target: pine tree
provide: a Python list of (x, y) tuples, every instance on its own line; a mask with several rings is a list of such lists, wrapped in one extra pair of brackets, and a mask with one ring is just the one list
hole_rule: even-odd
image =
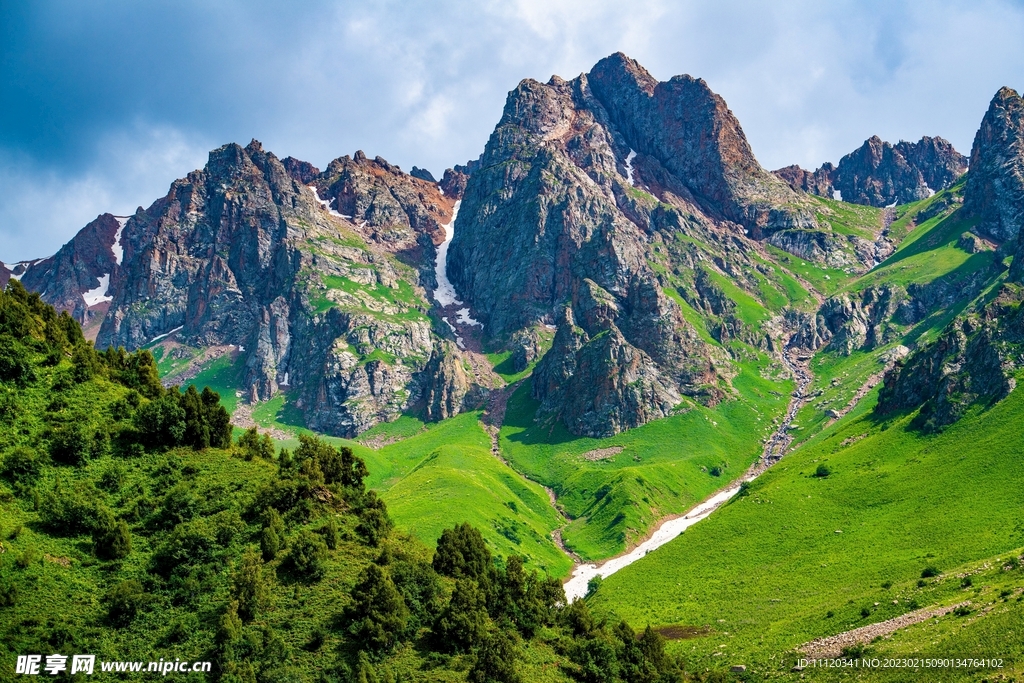
[(260, 539), (261, 551), (263, 555), (263, 559), (268, 562), (273, 560), (284, 547), (285, 529), (283, 521), (276, 509), (268, 507), (264, 514), (264, 523)]
[(405, 603), (386, 570), (372, 563), (364, 571), (358, 583), (352, 591), (353, 602), (348, 611), (348, 616), (351, 621), (349, 631), (362, 648), (374, 652), (390, 652), (397, 644), (406, 628), (409, 612)]
[(238, 605), (238, 614), (243, 621), (250, 621), (254, 619), (258, 612), (265, 608), (270, 599), (270, 587), (263, 573), (263, 563), (258, 553), (249, 549), (243, 554), (239, 566), (232, 578), (232, 594)]

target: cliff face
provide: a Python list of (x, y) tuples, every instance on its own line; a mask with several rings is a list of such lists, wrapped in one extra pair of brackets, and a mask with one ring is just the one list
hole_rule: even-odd
[[(449, 276), (492, 340), (503, 343), (536, 323), (559, 323), (554, 345), (535, 369), (533, 391), (545, 411), (558, 415), (574, 433), (603, 437), (668, 414), (687, 395), (711, 404), (723, 396), (722, 380), (709, 350), (683, 316), (678, 304), (665, 293), (666, 280), (651, 263), (662, 259), (690, 282), (706, 271), (702, 262), (737, 271), (752, 265), (753, 240), (793, 229), (817, 229), (805, 199), (758, 165), (735, 117), (703, 81), (684, 76), (659, 84), (633, 60), (615, 54), (571, 82), (554, 77), (546, 84), (526, 80), (510, 93), (502, 116), (466, 186), (449, 257)], [(722, 335), (758, 336), (725, 311)], [(707, 248), (693, 254), (675, 235), (696, 235)]]
[(974, 140), (971, 157), (971, 170), (966, 183), (963, 212), (978, 221), (975, 231), (982, 235), (1003, 241), (1015, 238), (1024, 224), (1024, 101), (1013, 89), (1003, 87), (993, 98)]
[(118, 218), (110, 214), (102, 214), (84, 227), (52, 257), (35, 261), (23, 268), (20, 279), (27, 289), (41, 293), (43, 300), (59, 310), (68, 312), (85, 327), (87, 334), (105, 314), (109, 296), (110, 282), (120, 263), (121, 251), (119, 237), (127, 218)]
[(381, 421), (430, 405), (428, 416), (457, 413), (466, 390), (450, 378), (454, 351), (433, 335), (417, 265), (425, 272), (433, 257), (433, 242), (452, 202), (443, 198), (435, 186), (402, 173), (382, 159), (339, 158), (321, 174), (310, 165), (291, 159), (283, 163), (254, 141), (244, 148), (231, 144), (213, 151), (205, 168), (175, 182), (166, 196), (130, 218), (123, 233), (124, 263), (111, 275), (112, 302), (99, 335), (98, 346), (115, 345), (136, 348), (171, 332), (175, 342), (188, 348), (229, 349), (238, 354), (239, 381), (252, 401), (266, 400), (284, 388), (292, 392), (311, 429), (351, 437)]
[(775, 175), (784, 180), (794, 189), (830, 198), (838, 190), (843, 201), (880, 207), (927, 198), (933, 193), (952, 186), (967, 169), (967, 158), (957, 152), (950, 143), (942, 138), (925, 136), (916, 143), (901, 141), (894, 146), (873, 135), (861, 147), (842, 158), (837, 167), (828, 162), (814, 172), (807, 171), (795, 165), (774, 171)]

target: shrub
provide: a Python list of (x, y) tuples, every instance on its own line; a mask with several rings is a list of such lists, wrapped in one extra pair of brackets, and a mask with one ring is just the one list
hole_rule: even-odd
[(0, 607), (10, 607), (15, 605), (17, 601), (17, 586), (10, 578), (0, 575)]
[(518, 662), (521, 657), (521, 651), (516, 635), (502, 630), (495, 630), (484, 642), (477, 656), (476, 661), (467, 678), (471, 683), (520, 683), (522, 678), (519, 672)]
[(125, 520), (117, 520), (109, 509), (102, 507), (98, 512), (95, 526), (93, 532), (94, 550), (98, 558), (111, 560), (116, 559), (123, 559), (129, 555), (132, 547), (130, 530)]
[(304, 529), (297, 534), (292, 542), (284, 563), (285, 569), (295, 577), (308, 582), (313, 582), (321, 580), (326, 572), (325, 562), (327, 555), (327, 548), (325, 542), (316, 534)]
[(720, 466), (713, 466), (709, 471), (710, 475), (716, 477), (720, 477), (723, 471)]
[(924, 568), (921, 573), (921, 578), (930, 578), (938, 576), (940, 573), (938, 569), (934, 565), (929, 565)]
[(818, 478), (826, 478), (831, 475), (831, 471), (829, 467), (824, 463), (819, 463), (815, 471), (814, 476)]
[(480, 590), (475, 581), (467, 579), (458, 579), (449, 602), (439, 616), (433, 628), (433, 632), (436, 643), (442, 649), (449, 652), (469, 652), (480, 644), (485, 638), (490, 620), (487, 610), (485, 593)]
[(275, 448), (272, 440), (268, 434), (260, 435), (255, 425), (238, 437), (238, 446), (246, 460), (251, 460), (255, 458), (260, 458), (265, 460), (272, 461), (274, 457)]
[(966, 605), (961, 605), (953, 610), (953, 614), (959, 617), (963, 617), (968, 615), (971, 613), (971, 609)]
[(40, 521), (53, 533), (70, 536), (91, 533), (95, 525), (97, 510), (97, 502), (101, 497), (99, 491), (86, 483), (78, 483), (70, 489), (59, 486), (43, 495), (39, 505)]
[(603, 581), (603, 577), (600, 575), (596, 575), (589, 580), (587, 586), (587, 590), (586, 597), (590, 597), (594, 595), (599, 589)]
[(270, 597), (270, 588), (263, 572), (263, 563), (259, 555), (254, 551), (246, 551), (242, 557), (238, 567), (232, 578), (232, 594), (238, 605), (238, 615), (245, 621), (250, 621), (268, 604)]
[(273, 508), (267, 508), (264, 514), (264, 521), (260, 539), (261, 550), (264, 560), (268, 562), (273, 560), (284, 547), (285, 529), (283, 521), (279, 513)]
[(969, 588), (973, 586), (973, 581), (970, 575), (962, 578), (960, 585), (961, 585), (961, 588), (965, 589)]
[(126, 580), (119, 583), (109, 590), (103, 597), (103, 602), (107, 608), (107, 613), (109, 621), (118, 626), (125, 626), (131, 622), (149, 601), (149, 596), (145, 592), (140, 582), (136, 580)]
[(41, 471), (42, 457), (34, 450), (28, 447), (21, 446), (13, 449), (4, 456), (1, 471), (4, 476), (15, 482), (22, 483), (28, 483), (35, 480)]
[(340, 533), (335, 519), (331, 517), (324, 526), (317, 530), (323, 537), (328, 549), (333, 550), (337, 549), (338, 544), (340, 541)]
[(79, 465), (89, 458), (92, 448), (92, 438), (80, 424), (74, 424), (65, 427), (61, 427), (53, 431), (50, 437), (49, 449), (50, 455), (55, 463), (70, 465)]
[(860, 614), (862, 618), (868, 618), (871, 614), (871, 609), (868, 607), (862, 607), (861, 611), (860, 609)]
[(392, 528), (393, 524), (387, 513), (384, 502), (376, 497), (375, 493), (371, 491), (369, 495), (372, 496), (373, 504), (364, 508), (360, 513), (360, 521), (356, 528), (356, 532), (371, 546), (376, 547), (385, 539)]

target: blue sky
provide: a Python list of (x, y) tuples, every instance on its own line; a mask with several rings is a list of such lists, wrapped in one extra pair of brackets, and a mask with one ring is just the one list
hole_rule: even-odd
[(362, 149), (408, 169), (415, 164), (435, 172), (477, 156), (500, 115), (506, 94), (523, 78), (574, 77), (618, 49), (641, 61), (661, 81), (681, 72), (704, 78), (738, 116), (760, 162), (770, 169), (797, 162), (808, 168), (839, 159), (873, 133), (891, 141), (941, 134), (966, 154), (989, 100), (1001, 85), (1024, 90), (1024, 5), (1021, 1), (933, 2), (798, 0), (793, 2), (537, 0), (278, 3), (222, 0), (56, 2), (0, 0), (0, 259), (8, 262), (50, 254), (99, 212), (129, 213), (163, 195), (171, 181), (204, 164), (208, 150), (226, 142), (259, 139), (281, 158), (291, 154), (322, 167), (333, 158)]

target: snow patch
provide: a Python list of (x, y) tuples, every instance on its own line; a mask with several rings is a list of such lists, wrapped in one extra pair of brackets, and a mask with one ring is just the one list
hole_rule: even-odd
[(568, 603), (586, 596), (589, 579), (599, 576), (605, 578), (642, 558), (650, 552), (673, 540), (689, 527), (706, 518), (716, 509), (739, 492), (740, 486), (736, 485), (721, 492), (690, 510), (685, 516), (666, 521), (655, 531), (649, 539), (627, 554), (609, 560), (599, 566), (595, 564), (585, 564), (576, 568), (571, 577), (563, 586)]
[(166, 333), (157, 336), (153, 338), (146, 343), (146, 345), (152, 344), (179, 331), (183, 329), (183, 325), (173, 329)]
[(114, 242), (111, 248), (117, 265), (122, 264), (124, 250), (121, 241), (124, 228), (130, 217), (121, 217), (115, 216), (115, 220), (117, 221), (119, 226), (115, 234)]
[(435, 264), (435, 273), (438, 285), (434, 293), (435, 300), (443, 307), (455, 304), (463, 303), (459, 300), (453, 286), (448, 278), (446, 266), (447, 256), (450, 244), (454, 235), (454, 225), (461, 204), (461, 200), (455, 202), (451, 220), (441, 227), (445, 230), (445, 240), (438, 246)]
[(893, 203), (885, 206), (885, 208), (895, 208), (898, 202), (898, 197)]
[(632, 161), (638, 154), (631, 148), (625, 160), (625, 164), (627, 175), (627, 181), (631, 187), (635, 185), (633, 171)]
[(833, 199), (839, 201), (843, 201), (842, 196), (842, 194), (840, 190), (833, 190)]
[(113, 297), (108, 295), (110, 276), (110, 272), (99, 278), (99, 286), (91, 290), (87, 291), (82, 295), (85, 302), (88, 307), (96, 305), (102, 302), (111, 302)]
[(482, 328), (483, 324), (476, 320), (470, 317), (470, 311), (468, 307), (462, 308), (456, 311), (456, 320), (459, 324), (463, 324), (471, 326), (478, 326)]
[(932, 189), (926, 184), (925, 183), (925, 188), (928, 193), (928, 198), (932, 197), (937, 193)]
[(341, 218), (352, 218), (349, 216), (344, 216), (332, 208), (330, 207), (335, 199), (327, 200), (321, 199), (315, 186), (310, 185), (309, 188), (312, 192), (317, 202), (322, 205), (325, 210), (327, 210), (330, 215)]

